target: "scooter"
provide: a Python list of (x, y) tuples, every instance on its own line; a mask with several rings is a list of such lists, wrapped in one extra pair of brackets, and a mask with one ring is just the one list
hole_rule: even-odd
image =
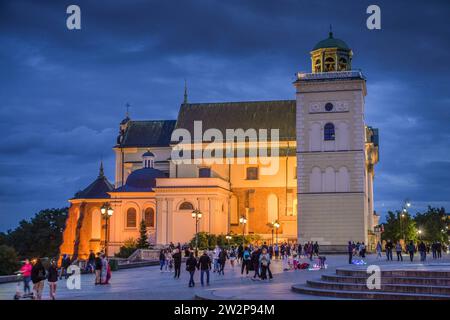
[(33, 292), (27, 293), (22, 292), (23, 284), (23, 276), (21, 272), (16, 272), (17, 278), (16, 292), (14, 296), (14, 300), (27, 299), (34, 299), (34, 297)]

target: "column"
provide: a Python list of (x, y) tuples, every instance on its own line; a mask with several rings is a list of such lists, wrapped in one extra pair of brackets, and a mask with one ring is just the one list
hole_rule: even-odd
[(156, 243), (159, 244), (167, 244), (166, 223), (166, 213), (164, 209), (164, 199), (162, 198), (157, 198), (156, 201)]

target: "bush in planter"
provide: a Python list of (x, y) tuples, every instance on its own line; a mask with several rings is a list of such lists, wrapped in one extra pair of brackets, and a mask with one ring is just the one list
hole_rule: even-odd
[(0, 275), (12, 275), (14, 272), (18, 270), (20, 266), (16, 252), (14, 248), (4, 245), (0, 245)]
[(133, 239), (131, 238), (124, 241), (124, 245), (120, 247), (119, 252), (115, 254), (115, 257), (122, 258), (128, 258), (132, 253), (138, 249), (136, 241)]

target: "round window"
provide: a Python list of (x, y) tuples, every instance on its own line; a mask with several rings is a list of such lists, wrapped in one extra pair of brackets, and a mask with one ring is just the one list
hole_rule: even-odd
[(331, 103), (326, 103), (325, 108), (326, 111), (332, 111), (333, 109), (333, 104)]

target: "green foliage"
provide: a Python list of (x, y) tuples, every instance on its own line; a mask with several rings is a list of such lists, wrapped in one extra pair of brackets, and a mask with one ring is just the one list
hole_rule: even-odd
[(7, 233), (0, 236), (0, 243), (13, 247), (21, 259), (25, 258), (44, 257), (57, 257), (59, 249), (62, 242), (62, 237), (68, 212), (68, 208), (61, 208), (59, 209), (48, 209), (42, 210), (33, 217), (30, 221), (24, 220), (20, 221), (19, 226), (13, 231), (9, 230)]
[(444, 242), (448, 242), (448, 234), (446, 228), (448, 224), (448, 218), (444, 208), (433, 208), (429, 206), (427, 211), (423, 213), (416, 213), (415, 219), (417, 226), (422, 232), (419, 239), (429, 242), (437, 241)]
[(139, 230), (140, 236), (137, 242), (137, 248), (143, 249), (147, 249), (149, 247), (147, 233), (147, 228), (144, 220), (141, 220), (140, 224), (140, 228)]
[(0, 275), (10, 275), (17, 271), (19, 267), (19, 263), (18, 258), (16, 252), (13, 247), (8, 246), (4, 245), (0, 245)]
[(409, 213), (403, 213), (400, 211), (393, 212), (389, 211), (384, 226), (384, 231), (382, 234), (382, 240), (391, 240), (395, 242), (401, 239), (405, 239), (407, 241), (413, 240), (414, 242), (417, 238), (417, 233), (416, 224), (414, 220)]
[[(198, 232), (198, 246), (199, 250), (212, 249), (217, 245), (221, 247), (226, 247), (234, 245), (235, 246), (241, 244), (243, 239), (242, 235), (233, 235), (229, 242), (226, 238), (226, 235), (222, 234), (218, 235), (212, 234), (205, 232)], [(259, 235), (245, 235), (245, 244), (254, 243), (258, 242), (261, 239)], [(196, 237), (195, 239), (195, 235), (189, 243), (192, 248), (195, 248), (195, 243)]]
[(119, 252), (115, 254), (115, 257), (122, 258), (128, 258), (132, 253), (138, 249), (137, 242), (132, 238), (130, 238), (124, 241), (124, 245), (120, 247)]

